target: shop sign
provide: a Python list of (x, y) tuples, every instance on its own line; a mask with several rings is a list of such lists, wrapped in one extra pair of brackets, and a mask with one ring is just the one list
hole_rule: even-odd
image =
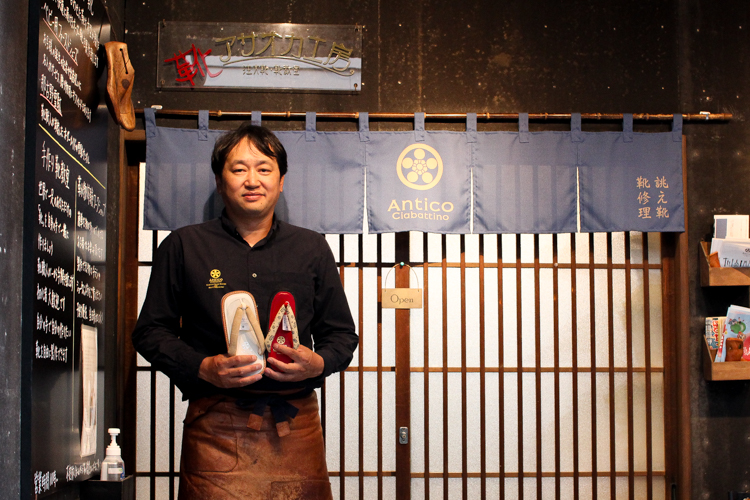
[[(381, 294), (381, 304), (382, 308), (391, 309), (422, 309), (422, 288), (383, 288)], [(387, 283), (390, 273), (396, 266), (395, 264), (388, 272), (384, 280), (384, 284)], [(411, 271), (418, 280), (418, 276), (411, 266), (406, 265)], [(403, 261), (400, 266), (404, 266)]]
[(157, 87), (161, 89), (218, 90), (226, 89), (357, 92), (361, 90), (362, 48), (362, 26), (347, 25), (267, 24), (178, 22), (163, 21), (159, 26)]

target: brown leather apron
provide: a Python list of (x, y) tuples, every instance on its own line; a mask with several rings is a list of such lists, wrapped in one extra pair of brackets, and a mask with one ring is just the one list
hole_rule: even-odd
[[(289, 423), (289, 434), (281, 438), (273, 414), (279, 415), (277, 400), (263, 410), (262, 423), (257, 415), (252, 418), (254, 408), (225, 397), (218, 396), (191, 401), (184, 422), (179, 493), (179, 500), (216, 499), (269, 500), (286, 499), (325, 500), (332, 499), (316, 393), (312, 393), (302, 398), (289, 401), (299, 412)], [(258, 431), (247, 426), (254, 417), (260, 426)]]

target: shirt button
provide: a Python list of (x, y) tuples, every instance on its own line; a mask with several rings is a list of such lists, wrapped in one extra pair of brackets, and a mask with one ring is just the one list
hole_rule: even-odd
[(257, 274), (255, 273), (253, 273), (252, 276), (253, 278), (257, 278)]

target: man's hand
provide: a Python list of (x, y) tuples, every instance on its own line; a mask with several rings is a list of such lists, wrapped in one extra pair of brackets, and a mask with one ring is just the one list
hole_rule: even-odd
[(198, 377), (220, 388), (234, 388), (246, 386), (259, 381), (262, 377), (262, 371), (253, 375), (249, 375), (263, 367), (260, 363), (256, 363), (257, 357), (254, 355), (240, 355), (229, 357), (223, 354), (205, 358), (200, 366)]
[(301, 344), (296, 350), (287, 346), (274, 343), (272, 347), (278, 352), (287, 356), (293, 360), (293, 363), (284, 363), (274, 358), (268, 358), (265, 371), (265, 375), (272, 379), (279, 381), (290, 382), (300, 381), (319, 376), (323, 373), (325, 363), (322, 357), (313, 351)]

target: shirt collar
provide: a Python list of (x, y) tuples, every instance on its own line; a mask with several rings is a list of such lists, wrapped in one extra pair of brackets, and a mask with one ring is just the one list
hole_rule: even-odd
[[(239, 233), (235, 224), (228, 216), (225, 209), (223, 209), (220, 218), (221, 224), (224, 230), (232, 236), (246, 244), (247, 244)], [(278, 229), (279, 222), (274, 212), (271, 228), (266, 236), (255, 244), (253, 248), (261, 247), (266, 244)]]

